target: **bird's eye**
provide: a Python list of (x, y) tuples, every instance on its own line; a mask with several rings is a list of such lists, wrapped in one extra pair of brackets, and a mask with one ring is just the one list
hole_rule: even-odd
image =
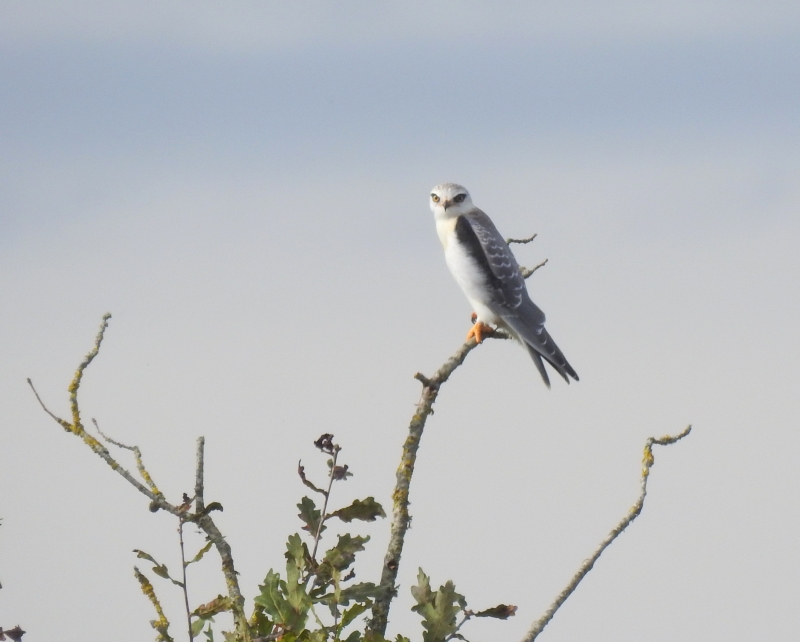
[(455, 203), (461, 203), (465, 200), (466, 196), (466, 194), (462, 193), (457, 195), (453, 199)]
[(440, 201), (440, 197), (439, 196), (435, 194), (431, 194), (431, 198), (434, 203), (438, 203)]

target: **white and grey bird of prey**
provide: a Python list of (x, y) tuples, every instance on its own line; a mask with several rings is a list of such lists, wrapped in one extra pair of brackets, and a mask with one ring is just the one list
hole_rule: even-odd
[(545, 315), (530, 299), (520, 268), (508, 245), (488, 216), (473, 205), (469, 192), (461, 185), (446, 183), (434, 187), (430, 196), (430, 206), (435, 218), (438, 235), (444, 250), (448, 267), (474, 309), (474, 325), (466, 337), (481, 343), (484, 335), (494, 332), (491, 324), (506, 330), (526, 347), (546, 385), (551, 386), (543, 362), (544, 358), (569, 384), (569, 376), (578, 381), (578, 376), (544, 327)]

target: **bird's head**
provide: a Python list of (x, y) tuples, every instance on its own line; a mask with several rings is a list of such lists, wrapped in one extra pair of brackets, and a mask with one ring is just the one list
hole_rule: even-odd
[(471, 210), (474, 208), (470, 195), (466, 188), (460, 185), (452, 183), (445, 183), (436, 186), (431, 190), (430, 199), (430, 206), (435, 218), (441, 220), (454, 218)]

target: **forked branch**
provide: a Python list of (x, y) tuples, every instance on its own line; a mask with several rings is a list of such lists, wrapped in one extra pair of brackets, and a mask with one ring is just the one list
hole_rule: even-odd
[(164, 510), (176, 516), (183, 522), (194, 522), (214, 545), (220, 556), (238, 638), (243, 642), (250, 642), (250, 631), (244, 611), (244, 598), (241, 593), (230, 547), (209, 514), (211, 510), (222, 508), (216, 502), (206, 507), (204, 503), (203, 461), (204, 457), (204, 437), (199, 437), (197, 445), (197, 466), (195, 484), (195, 513), (188, 513), (187, 506), (170, 503), (161, 492), (144, 466), (140, 450), (135, 446), (128, 446), (107, 437), (98, 429), (100, 436), (113, 445), (133, 452), (138, 470), (145, 483), (140, 482), (111, 455), (108, 449), (86, 430), (82, 424), (78, 399), (78, 393), (84, 372), (99, 352), (111, 314), (105, 314), (92, 349), (79, 366), (68, 389), (72, 423), (60, 418), (47, 408), (30, 379), (27, 380), (42, 409), (66, 430), (81, 438), (89, 448), (140, 492), (151, 500), (150, 511)]

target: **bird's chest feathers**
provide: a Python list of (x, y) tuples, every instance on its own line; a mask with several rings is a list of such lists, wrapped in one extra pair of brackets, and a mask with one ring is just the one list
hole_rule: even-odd
[(444, 250), (445, 257), (448, 267), (463, 291), (471, 299), (486, 299), (487, 276), (484, 269), (471, 253), (468, 247), (460, 241), (456, 233), (456, 218), (445, 221), (437, 221), (437, 231)]
[(440, 220), (436, 220), (436, 228), (439, 239), (446, 253), (451, 241), (455, 242), (455, 229), (457, 218), (451, 218), (453, 219)]

